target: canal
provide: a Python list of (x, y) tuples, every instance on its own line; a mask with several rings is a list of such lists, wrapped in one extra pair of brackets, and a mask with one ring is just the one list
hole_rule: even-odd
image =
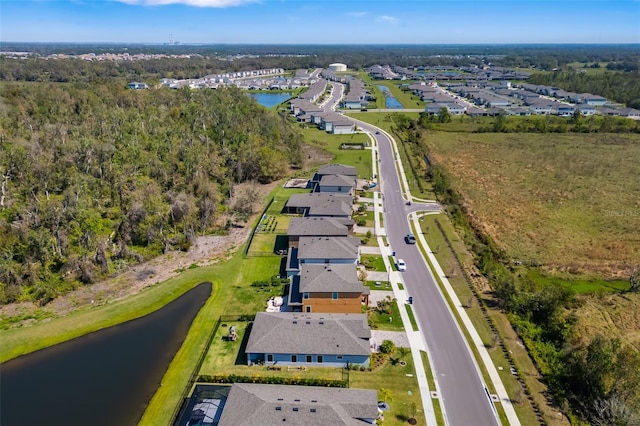
[(385, 108), (388, 109), (402, 109), (404, 108), (402, 104), (394, 97), (388, 87), (381, 85), (377, 85), (377, 86), (382, 92), (385, 98), (385, 102), (386, 104)]
[(158, 387), (170, 363), (182, 344), (195, 317), (211, 294), (212, 283), (202, 283), (159, 310), (143, 317), (80, 337), (9, 361), (1, 365), (0, 424), (4, 426), (25, 425), (117, 425), (121, 426), (134, 425), (140, 420), (148, 403)]

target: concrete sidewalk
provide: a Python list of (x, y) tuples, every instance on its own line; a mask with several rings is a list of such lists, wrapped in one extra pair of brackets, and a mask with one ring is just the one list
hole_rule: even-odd
[[(508, 419), (510, 425), (519, 426), (520, 422), (518, 418), (512, 403), (508, 395), (497, 370), (483, 342), (461, 303), (458, 298), (446, 275), (439, 264), (422, 233), (421, 232), (416, 235), (424, 248), (435, 273), (442, 283), (445, 290), (461, 320), (480, 356), (481, 360), (485, 367), (496, 392), (498, 398)], [(416, 229), (420, 229), (419, 216), (412, 213), (411, 218)]]
[[(481, 361), (485, 366), (498, 398), (502, 405), (510, 425), (519, 426), (520, 422), (495, 366), (487, 350), (434, 255), (428, 245), (422, 233), (418, 233), (417, 237), (424, 248), (436, 274), (441, 280), (446, 291), (461, 319), (480, 355)], [(404, 326), (408, 337), (416, 369), (427, 424), (437, 424), (431, 399), (431, 395), (419, 351), (424, 350), (429, 354), (428, 347), (420, 332), (414, 332), (406, 310), (401, 308), (400, 311)], [(385, 266), (388, 271), (392, 271), (388, 258), (391, 253), (390, 247), (385, 247), (380, 235), (385, 235), (384, 229), (380, 227), (379, 215), (383, 212), (380, 193), (375, 193), (374, 197), (375, 201), (375, 229)], [(390, 139), (396, 158), (396, 164), (399, 172), (402, 191), (407, 200), (412, 200), (407, 179), (401, 161), (397, 158), (398, 148), (395, 139), (383, 129), (379, 129)], [(397, 283), (402, 281), (402, 275), (397, 272), (390, 272), (389, 276), (396, 298), (400, 306), (401, 301), (406, 301), (408, 296), (405, 290), (400, 290)], [(372, 151), (372, 170), (379, 175), (377, 157), (377, 146)], [(416, 229), (420, 229), (418, 216), (412, 212), (411, 217)], [(441, 406), (444, 418), (447, 424), (447, 418), (444, 406)], [(434, 390), (439, 392), (437, 378), (433, 377), (437, 388)]]
[[(375, 208), (374, 219), (375, 232), (385, 267), (389, 272), (385, 273), (392, 286), (394, 296), (397, 300), (401, 317), (406, 333), (413, 360), (424, 413), (427, 425), (437, 426), (437, 421), (433, 405), (431, 390), (429, 386), (420, 351), (425, 350), (430, 358), (427, 346), (420, 331), (414, 331), (405, 306), (408, 296), (406, 290), (400, 290), (398, 283), (402, 281), (402, 275), (398, 272), (393, 272), (389, 259), (391, 252), (390, 248), (385, 245), (381, 235), (386, 235), (385, 231), (380, 225), (380, 216), (383, 212), (382, 199), (381, 194), (377, 192), (374, 195), (374, 204)], [(378, 164), (377, 160), (378, 156), (377, 149), (375, 145), (375, 138), (369, 135), (374, 143), (372, 151), (372, 172), (379, 175)], [(437, 384), (437, 377), (432, 377), (437, 387), (432, 391), (438, 391)], [(446, 424), (446, 414), (443, 406), (441, 406), (443, 415)]]

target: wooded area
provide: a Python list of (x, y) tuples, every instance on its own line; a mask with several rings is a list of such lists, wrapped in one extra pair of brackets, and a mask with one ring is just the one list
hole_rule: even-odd
[(0, 113), (0, 303), (22, 300), (34, 300), (45, 303), (64, 291), (99, 279), (172, 248), (188, 249), (193, 236), (200, 233), (222, 231), (251, 213), (258, 191), (234, 191), (235, 184), (253, 181), (266, 183), (286, 175), (291, 164), (299, 163), (301, 138), (278, 115), (263, 108), (239, 90), (233, 88), (213, 91), (169, 90), (133, 91), (117, 84), (3, 84)]

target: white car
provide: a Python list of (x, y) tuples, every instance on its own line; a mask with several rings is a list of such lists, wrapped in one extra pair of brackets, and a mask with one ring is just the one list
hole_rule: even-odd
[(396, 264), (398, 271), (406, 271), (406, 264), (404, 260), (402, 259), (397, 259)]

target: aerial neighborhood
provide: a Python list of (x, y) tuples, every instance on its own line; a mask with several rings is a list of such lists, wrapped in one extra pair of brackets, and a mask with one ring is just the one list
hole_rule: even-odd
[[(248, 366), (265, 366), (273, 370), (296, 369), (304, 371), (309, 367), (320, 367), (342, 369), (368, 369), (374, 348), (371, 342), (371, 329), (363, 307), (368, 306), (370, 290), (364, 285), (358, 273), (361, 240), (353, 235), (354, 222), (351, 218), (358, 175), (354, 167), (338, 164), (332, 164), (320, 168), (307, 183), (312, 192), (291, 194), (282, 212), (291, 216), (288, 228), (288, 248), (286, 252), (286, 276), (289, 282), (287, 295), (269, 299), (266, 311), (256, 313), (244, 351)], [(289, 385), (234, 383), (224, 398), (224, 406), (211, 398), (202, 398), (191, 408), (190, 421), (202, 425), (215, 424), (224, 425), (255, 424), (258, 415), (262, 423), (286, 421), (293, 424), (373, 424), (384, 416), (378, 407), (377, 391), (369, 389), (334, 389)], [(259, 410), (241, 410), (243, 404), (258, 404)]]
[[(300, 425), (323, 426), (498, 426), (640, 425), (640, 347), (637, 321), (640, 298), (638, 159), (640, 155), (639, 44), (569, 45), (361, 45), (181, 44), (169, 36), (169, 44), (45, 44), (12, 41), (0, 51), (0, 365), (0, 424), (95, 424), (99, 425), (246, 426)], [(229, 20), (215, 30), (250, 37), (253, 26), (279, 21), (282, 27), (258, 37), (307, 37), (314, 19), (299, 19), (296, 14), (313, 10), (279, 2), (243, 5), (256, 19), (238, 21), (233, 0), (123, 0), (92, 5), (121, 17), (124, 10), (136, 24), (163, 11), (176, 27), (183, 17), (218, 16)], [(367, 11), (340, 4), (351, 30), (393, 29), (401, 36), (413, 25), (406, 16), (435, 17), (438, 8), (414, 1), (398, 13), (399, 2), (379, 1)], [(441, 25), (475, 10), (500, 33), (505, 10), (480, 2), (453, 10)], [(32, 0), (10, 4), (16, 18), (61, 6)], [(326, 18), (327, 40), (346, 32)], [(623, 21), (635, 32), (637, 23), (618, 14), (610, 25)], [(513, 14), (517, 26), (540, 21)], [(444, 38), (457, 31), (436, 31), (436, 20), (427, 29)], [(68, 2), (68, 11), (86, 8), (85, 2)]]

